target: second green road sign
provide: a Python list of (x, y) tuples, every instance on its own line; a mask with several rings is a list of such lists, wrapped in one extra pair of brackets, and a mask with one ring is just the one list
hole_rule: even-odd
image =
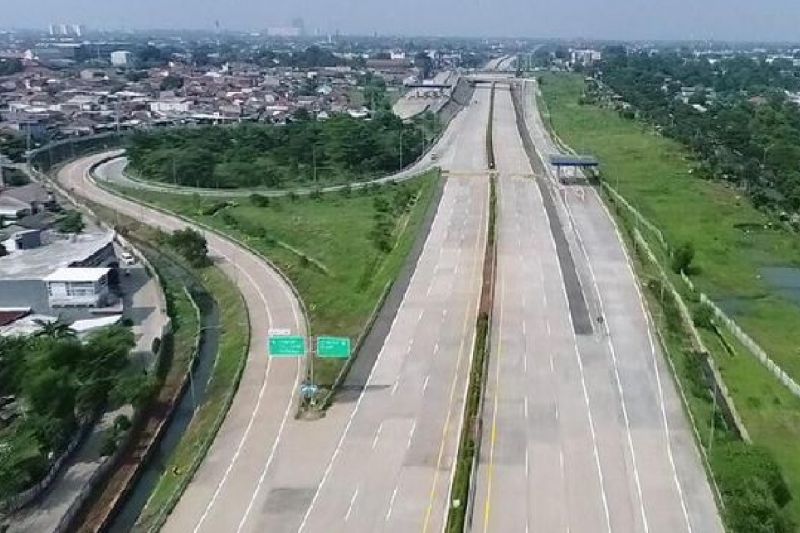
[(306, 339), (302, 336), (281, 335), (269, 336), (269, 356), (277, 358), (291, 358), (302, 357), (306, 355)]
[(317, 338), (317, 356), (321, 358), (346, 358), (350, 357), (351, 347), (350, 339), (346, 337), (335, 337), (321, 336)]

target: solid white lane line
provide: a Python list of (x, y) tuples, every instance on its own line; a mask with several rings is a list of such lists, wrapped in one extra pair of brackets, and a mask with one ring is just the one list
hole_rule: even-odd
[(344, 517), (344, 522), (348, 521), (354, 506), (354, 504), (359, 493), (359, 487), (357, 487), (351, 497), (347, 511)]

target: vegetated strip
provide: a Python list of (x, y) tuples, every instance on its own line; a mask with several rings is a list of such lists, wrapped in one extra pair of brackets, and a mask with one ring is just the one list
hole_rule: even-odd
[[(288, 197), (280, 200), (272, 199), (261, 205), (262, 197), (250, 198), (250, 204), (229, 206), (233, 215), (216, 217), (205, 208), (198, 212), (198, 203), (202, 202), (212, 209), (219, 202), (146, 192), (123, 188), (121, 192), (132, 197), (157, 204), (165, 211), (178, 213), (188, 220), (199, 220), (225, 234), (245, 242), (271, 258), (278, 267), (290, 277), (309, 305), (310, 332), (345, 335), (356, 339), (360, 338), (384, 295), (403, 265), (428, 205), (434, 194), (437, 171), (431, 170), (405, 183), (374, 184), (355, 193), (349, 190), (306, 197)], [(314, 377), (323, 398), (340, 373), (345, 360), (314, 358)], [(274, 243), (278, 236), (296, 246), (301, 242), (303, 247), (313, 250), (319, 246), (320, 257), (330, 268), (329, 275)], [(380, 211), (371, 200), (378, 200), (381, 196), (390, 201), (391, 213)], [(285, 210), (292, 210), (294, 217), (303, 217), (300, 226), (288, 224)], [(415, 193), (404, 202), (399, 212), (397, 200), (405, 197), (402, 192)], [(332, 250), (329, 244), (342, 240), (343, 247)], [(391, 231), (387, 233), (381, 222), (391, 221)], [(362, 266), (365, 270), (360, 277), (351, 275)], [(371, 209), (384, 218), (366, 216)], [(332, 313), (333, 308), (342, 308), (343, 314)], [(364, 233), (353, 234), (353, 229)], [(116, 186), (104, 185), (115, 190)]]
[(342, 368), (329, 393), (322, 403), (323, 408), (329, 406), (335, 395), (346, 396), (350, 394), (357, 395), (366, 384), (371, 370), (389, 332), (421, 255), (441, 200), (445, 183), (439, 170), (436, 180), (434, 192), (428, 201), (420, 226), (416, 231), (416, 235), (402, 267), (395, 280), (388, 282), (363, 331), (356, 342), (353, 351), (353, 355)]
[(207, 386), (205, 400), (199, 407), (170, 459), (159, 482), (145, 506), (135, 526), (133, 531), (156, 531), (164, 524), (169, 513), (174, 507), (202, 462), (228, 411), (239, 384), (245, 365), (249, 348), (250, 332), (248, 311), (241, 294), (231, 280), (218, 267), (207, 267), (195, 271), (202, 281), (203, 285), (217, 302), (220, 312), (220, 342), (217, 360)]
[[(487, 245), (484, 258), (482, 287), (480, 297), (479, 312), (476, 324), (476, 339), (463, 416), (464, 420), (452, 483), (446, 529), (448, 533), (462, 532), (466, 530), (471, 520), (474, 497), (474, 487), (480, 454), (484, 392), (488, 371), (489, 353), (497, 261), (496, 246), (497, 195), (495, 177), (492, 173), (489, 184), (490, 190)], [(490, 100), (491, 104), (487, 129), (487, 162), (494, 163), (492, 128), (494, 101), (494, 83)]]

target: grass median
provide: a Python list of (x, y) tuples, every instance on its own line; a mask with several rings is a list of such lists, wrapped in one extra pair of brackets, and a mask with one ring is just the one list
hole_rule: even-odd
[[(796, 379), (800, 376), (800, 360), (797, 349), (800, 344), (800, 308), (784, 297), (777, 288), (766, 283), (761, 274), (764, 267), (800, 265), (800, 240), (768, 215), (757, 210), (736, 191), (720, 183), (701, 180), (692, 176), (689, 153), (678, 144), (655, 134), (642, 123), (620, 118), (615, 111), (578, 103), (584, 87), (581, 76), (548, 74), (543, 77), (542, 90), (552, 127), (565, 142), (580, 152), (587, 151), (599, 157), (604, 178), (647, 218), (662, 230), (668, 242), (674, 245), (689, 241), (694, 243), (697, 267), (691, 277), (697, 287), (725, 308), (749, 334), (767, 350), (771, 357)], [(789, 393), (765, 368), (724, 332), (714, 334), (703, 331), (704, 337), (754, 443), (769, 450), (779, 465), (794, 497), (786, 507), (796, 523), (800, 523), (800, 459), (796, 443), (800, 441), (800, 400)], [(696, 371), (686, 351), (685, 340), (666, 329), (663, 311), (655, 316), (666, 335), (666, 344), (685, 389), (692, 390)], [(704, 446), (710, 447), (713, 405), (701, 395), (689, 394), (688, 401)], [(724, 457), (711, 453), (711, 463), (715, 471), (725, 470)], [(725, 434), (718, 434), (721, 443), (726, 441)]]
[[(394, 281), (411, 247), (433, 197), (439, 172), (431, 171), (414, 180), (395, 184), (374, 185), (366, 188), (300, 196), (292, 195), (280, 198), (253, 197), (234, 200), (213, 197), (158, 193), (127, 188), (117, 188), (124, 194), (174, 212), (212, 227), (244, 242), (269, 259), (292, 281), (307, 306), (312, 334), (346, 336), (354, 339), (361, 335), (375, 307), (389, 284)], [(316, 379), (323, 388), (331, 385), (342, 367), (342, 360), (320, 359), (315, 364)]]

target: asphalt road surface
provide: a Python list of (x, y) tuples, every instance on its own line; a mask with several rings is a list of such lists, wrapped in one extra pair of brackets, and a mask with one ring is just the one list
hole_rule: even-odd
[[(494, 126), (497, 168), (499, 172), (498, 268), (491, 357), (485, 402), (483, 439), (471, 529), (478, 531), (580, 531), (717, 532), (722, 527), (691, 431), (661, 352), (654, 343), (636, 282), (613, 222), (590, 187), (581, 191), (558, 189), (558, 222), (564, 227), (585, 298), (594, 314), (604, 316), (604, 324), (596, 324), (594, 333), (579, 335), (573, 328), (563, 274), (543, 200), (517, 130), (510, 94), (498, 86)], [(539, 123), (534, 121), (535, 108), (530, 117), (536, 145), (545, 153), (555, 153)], [(557, 187), (547, 177), (539, 176), (549, 186)]]

